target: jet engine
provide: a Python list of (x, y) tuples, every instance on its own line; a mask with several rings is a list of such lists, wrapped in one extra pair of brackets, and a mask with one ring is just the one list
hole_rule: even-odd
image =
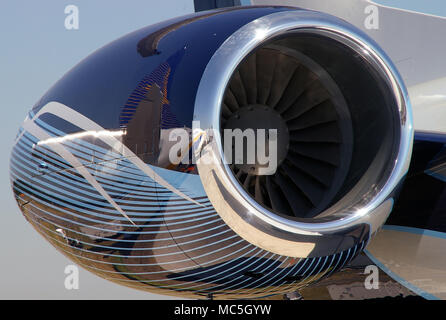
[(20, 129), (12, 152), (10, 171), (14, 194), (24, 216), (43, 237), (77, 264), (102, 277), (126, 286), (158, 293), (189, 297), (252, 298), (294, 291), (330, 275), (343, 267), (361, 252), (391, 212), (395, 198), (409, 166), (413, 136), (411, 109), (406, 89), (393, 63), (374, 41), (350, 24), (328, 14), (287, 7), (242, 7), (203, 12), (166, 21), (131, 33), (96, 51), (71, 70), (48, 91), (31, 110)]

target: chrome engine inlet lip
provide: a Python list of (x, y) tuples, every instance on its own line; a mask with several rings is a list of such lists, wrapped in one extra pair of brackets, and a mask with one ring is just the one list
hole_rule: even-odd
[[(271, 251), (283, 253), (275, 246), (270, 246), (259, 238), (267, 234), (280, 237), (281, 232), (298, 235), (317, 236), (338, 233), (364, 223), (370, 225), (370, 236), (384, 223), (392, 208), (394, 191), (406, 174), (410, 164), (413, 136), (413, 124), (411, 108), (407, 90), (397, 70), (390, 59), (376, 43), (363, 33), (340, 19), (320, 12), (297, 10), (271, 14), (258, 19), (242, 27), (227, 39), (215, 53), (209, 62), (204, 72), (197, 92), (194, 113), (194, 121), (199, 121), (200, 129), (194, 131), (194, 139), (201, 135), (206, 137), (202, 143), (194, 145), (194, 154), (199, 155), (205, 153), (214, 160), (223, 160), (223, 150), (220, 137), (207, 137), (207, 132), (220, 133), (220, 109), (226, 86), (237, 67), (245, 57), (263, 43), (277, 37), (295, 32), (307, 32), (319, 34), (334, 39), (348, 46), (369, 62), (387, 82), (388, 86), (392, 91), (398, 107), (400, 124), (400, 142), (393, 168), (382, 189), (376, 191), (374, 196), (360, 204), (356, 203), (341, 210), (334, 219), (314, 219), (310, 222), (290, 220), (273, 213), (256, 203), (244, 189), (239, 185), (227, 164), (222, 161), (196, 162), (203, 185), (212, 203), (225, 222), (237, 232), (246, 228), (250, 230), (261, 230), (260, 226), (268, 226), (258, 233), (245, 238), (249, 241)], [(232, 202), (221, 199), (215, 198), (215, 191), (222, 186), (232, 198)], [(211, 179), (212, 174), (218, 178), (218, 187), (215, 179)]]

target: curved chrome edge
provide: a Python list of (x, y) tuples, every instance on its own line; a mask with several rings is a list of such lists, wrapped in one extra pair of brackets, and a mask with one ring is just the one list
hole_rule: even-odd
[[(203, 74), (197, 93), (194, 112), (194, 120), (200, 122), (200, 128), (194, 131), (194, 140), (201, 136), (201, 143), (194, 145), (194, 152), (197, 158), (197, 165), (203, 185), (211, 202), (224, 221), (244, 239), (264, 249), (278, 254), (296, 257), (307, 257), (320, 250), (321, 238), (344, 234), (352, 235), (352, 231), (367, 226), (368, 239), (380, 228), (392, 210), (393, 202), (393, 193), (406, 174), (410, 164), (413, 136), (412, 112), (407, 91), (401, 77), (390, 59), (375, 42), (363, 33), (340, 19), (320, 12), (297, 10), (276, 13), (260, 18), (242, 27), (227, 39), (215, 53), (209, 62)], [(401, 129), (400, 145), (394, 167), (384, 186), (370, 201), (359, 206), (352, 205), (341, 210), (336, 220), (330, 221), (322, 219), (311, 222), (290, 220), (272, 213), (255, 202), (238, 184), (227, 165), (221, 161), (223, 153), (220, 137), (220, 109), (225, 89), (234, 70), (248, 54), (258, 46), (268, 40), (286, 33), (301, 30), (309, 30), (345, 40), (368, 57), (387, 80), (397, 102), (399, 110)], [(232, 196), (232, 201), (227, 200), (228, 195)], [(328, 247), (326, 251), (338, 249)]]

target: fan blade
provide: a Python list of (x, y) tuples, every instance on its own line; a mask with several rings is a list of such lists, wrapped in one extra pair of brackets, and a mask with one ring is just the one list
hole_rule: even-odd
[(315, 143), (311, 144), (307, 143), (303, 143), (291, 142), (289, 148), (289, 150), (295, 153), (314, 159), (330, 164), (337, 167), (339, 166), (339, 149), (337, 145), (329, 143), (328, 144), (322, 143)]
[(275, 176), (275, 180), (280, 187), (292, 210), (294, 216), (298, 217), (302, 217), (303, 214), (313, 207), (306, 199), (306, 197), (289, 179), (282, 175), (279, 171)]
[(325, 163), (311, 159), (307, 158), (297, 154), (289, 153), (286, 159), (295, 166), (301, 170), (312, 176), (313, 178), (318, 180), (322, 184), (326, 187), (330, 187), (335, 172), (334, 167)]
[(241, 107), (248, 105), (247, 101), (246, 92), (243, 84), (241, 79), (239, 71), (236, 71), (233, 75), (230, 82), (230, 88), (236, 99), (240, 108)]
[(287, 87), (293, 75), (299, 64), (295, 59), (282, 54), (278, 55), (275, 69), (271, 86), (270, 94), (267, 100), (266, 104), (274, 109)]
[(221, 107), (222, 116), (226, 119), (228, 119), (232, 114), (232, 113), (228, 106), (224, 103), (222, 103), (222, 109)]
[(255, 185), (255, 198), (257, 202), (263, 204), (264, 202), (264, 198), (262, 192), (261, 180), (261, 176), (257, 176), (256, 178)]
[(285, 214), (289, 211), (285, 204), (286, 201), (280, 191), (273, 185), (271, 176), (266, 176), (266, 186), (269, 198), (271, 203), (271, 206), (276, 212), (280, 212)]
[(275, 108), (279, 113), (285, 112), (288, 108), (292, 106), (294, 102), (298, 99), (305, 90), (306, 86), (317, 80), (317, 77), (302, 65), (299, 65), (294, 72), (294, 73), (280, 100), (277, 104)]
[(292, 106), (282, 113), (283, 118), (287, 121), (291, 120), (296, 118), (330, 98), (329, 94), (319, 81), (314, 81), (297, 100)]
[(332, 122), (330, 123), (322, 124), (304, 129), (296, 130), (290, 132), (290, 140), (297, 142), (318, 142), (337, 143), (341, 143), (341, 134), (337, 122)]
[(228, 107), (232, 112), (232, 113), (236, 112), (239, 108), (238, 102), (237, 101), (235, 97), (230, 88), (227, 88), (225, 93), (224, 100), (224, 104), (228, 106)]
[(243, 187), (244, 185), (245, 190), (249, 191), (250, 183), (252, 179), (253, 175), (248, 174), (244, 182)]
[(335, 108), (330, 100), (328, 100), (316, 106), (307, 112), (304, 113), (299, 117), (295, 119), (288, 122), (288, 127), (290, 131), (308, 128), (314, 126), (325, 123), (334, 122), (338, 120), (338, 116)]
[(291, 167), (283, 162), (282, 167), (284, 171), (293, 182), (304, 194), (314, 207), (317, 207), (321, 200), (322, 200), (322, 196), (325, 190), (318, 182), (318, 181), (300, 172), (300, 170), (296, 170)]
[(257, 68), (257, 102), (260, 104), (265, 105), (270, 93), (272, 81), (273, 79), (276, 60), (276, 50), (262, 49), (257, 52), (256, 66)]
[(257, 100), (256, 65), (256, 54), (253, 54), (246, 58), (246, 60), (241, 65), (239, 70), (240, 76), (246, 92), (247, 100), (248, 104), (257, 104)]

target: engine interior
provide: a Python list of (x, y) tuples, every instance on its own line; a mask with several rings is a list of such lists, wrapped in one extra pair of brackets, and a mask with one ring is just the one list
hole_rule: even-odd
[(369, 64), (367, 52), (360, 54), (345, 43), (316, 33), (300, 31), (265, 42), (250, 53), (238, 66), (227, 85), (221, 109), (220, 122), (221, 130), (228, 129), (273, 129), (277, 129), (277, 170), (272, 174), (260, 174), (258, 168), (259, 164), (236, 163), (232, 161), (229, 166), (240, 187), (250, 194), (253, 200), (271, 212), (289, 219), (314, 219), (328, 208), (339, 202), (355, 188), (370, 189), (379, 188), (384, 176), (391, 171), (396, 158), (400, 135), (400, 119), (393, 94), (381, 73)]

